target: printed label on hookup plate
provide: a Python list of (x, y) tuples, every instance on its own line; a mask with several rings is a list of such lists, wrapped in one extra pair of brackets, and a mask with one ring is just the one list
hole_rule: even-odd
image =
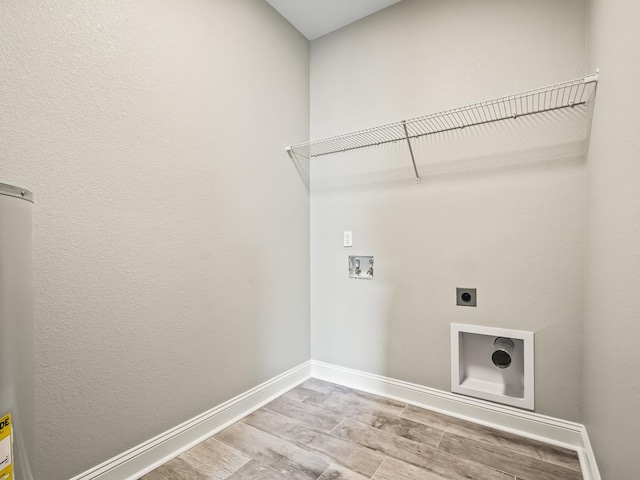
[(12, 432), (12, 419), (11, 414), (8, 414), (0, 419), (0, 480), (14, 480), (13, 471), (13, 455)]

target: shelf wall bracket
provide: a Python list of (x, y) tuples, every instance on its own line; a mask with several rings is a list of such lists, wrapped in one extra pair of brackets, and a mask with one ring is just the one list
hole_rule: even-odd
[(404, 129), (405, 135), (406, 140), (408, 145), (411, 158), (415, 175), (416, 179), (416, 183), (420, 183), (420, 177), (417, 168), (414, 155), (407, 128), (406, 121), (403, 120), (402, 123)]

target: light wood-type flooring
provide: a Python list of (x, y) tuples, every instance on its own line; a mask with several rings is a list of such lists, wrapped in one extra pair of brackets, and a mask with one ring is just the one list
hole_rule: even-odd
[(142, 480), (339, 480), (582, 480), (577, 452), (553, 446), (384, 398), (312, 378), (250, 415), (145, 476)]

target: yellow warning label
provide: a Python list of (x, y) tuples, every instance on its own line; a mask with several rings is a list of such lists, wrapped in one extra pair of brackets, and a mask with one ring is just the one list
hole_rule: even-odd
[(13, 469), (13, 449), (12, 422), (12, 418), (10, 414), (0, 418), (0, 480), (14, 480)]

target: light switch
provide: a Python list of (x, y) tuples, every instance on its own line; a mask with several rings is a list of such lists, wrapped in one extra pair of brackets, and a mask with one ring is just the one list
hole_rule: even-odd
[(344, 234), (344, 247), (352, 247), (353, 243), (352, 242), (352, 231), (345, 231)]

